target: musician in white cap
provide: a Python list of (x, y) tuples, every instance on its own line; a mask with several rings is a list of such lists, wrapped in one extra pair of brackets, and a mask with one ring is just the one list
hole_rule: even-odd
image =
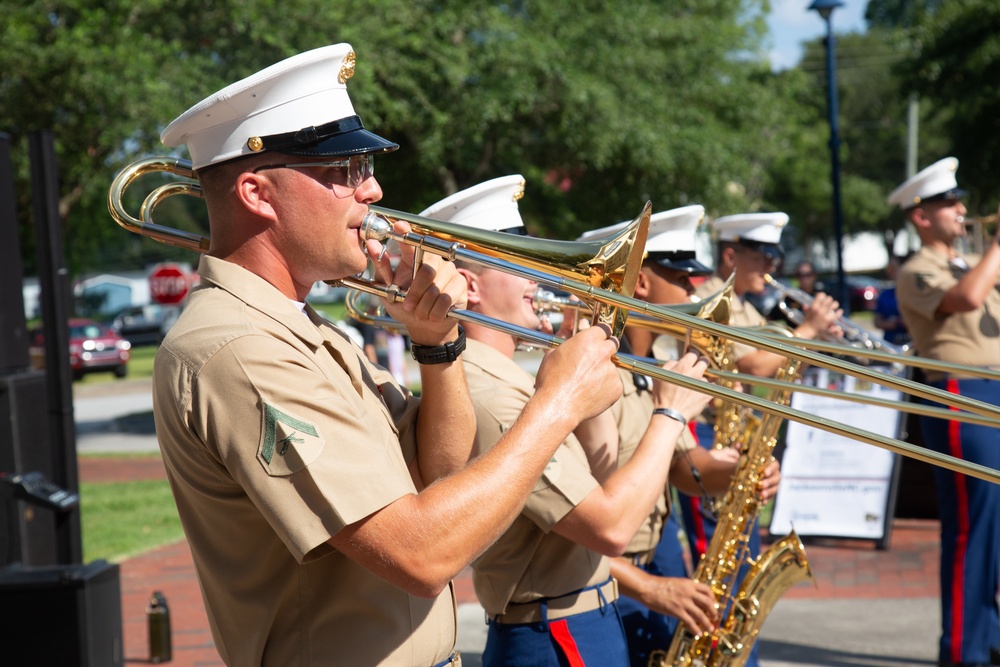
[[(698, 447), (691, 431), (685, 427), (677, 441), (667, 483), (656, 506), (632, 540), (625, 554), (612, 562), (612, 573), (619, 582), (621, 609), (632, 665), (648, 665), (651, 652), (668, 648), (680, 621), (697, 634), (714, 631), (718, 620), (715, 597), (707, 585), (691, 580), (679, 535), (681, 527), (671, 509), (671, 484), (693, 495), (720, 495), (729, 488), (739, 453), (732, 449), (719, 453)], [(687, 304), (694, 293), (693, 277), (707, 276), (713, 271), (696, 258), (695, 231), (705, 214), (702, 205), (692, 205), (653, 214), (634, 297), (658, 305)], [(624, 465), (631, 457), (653, 413), (652, 384), (647, 376), (619, 369), (624, 385), (623, 397), (610, 410), (616, 421), (618, 442), (617, 465)], [(681, 342), (640, 326), (626, 325), (621, 349), (641, 357), (654, 357), (654, 343), (659, 354), (669, 350), (675, 357)], [(621, 230), (627, 222), (585, 233), (580, 240), (611, 235)], [(769, 498), (778, 482), (776, 465), (764, 485)]]
[[(646, 419), (645, 434), (630, 462), (601, 480), (594, 475), (579, 440), (570, 435), (554, 453), (540, 481), (510, 529), (473, 564), (475, 590), (490, 622), (483, 666), (516, 665), (526, 667), (565, 664), (623, 667), (630, 663), (617, 604), (617, 587), (610, 574), (611, 559), (623, 552), (662, 494), (674, 444), (687, 419), (700, 412), (708, 397), (659, 382), (653, 391), (657, 416)], [(475, 453), (487, 453), (510, 428), (536, 390), (536, 380), (514, 360), (518, 339), (514, 333), (467, 322), (468, 348), (462, 357), (477, 418)], [(524, 229), (516, 204), (523, 192), (523, 179), (517, 175), (492, 180), (455, 194), (423, 211), (423, 215), (463, 225), (496, 231)], [(542, 324), (532, 305), (537, 285), (527, 279), (459, 261), (459, 269), (468, 280), (468, 309), (533, 331)], [(706, 365), (691, 354), (670, 365), (692, 377), (701, 377)], [(581, 376), (579, 381), (589, 386), (594, 380)]]
[[(729, 277), (734, 274), (734, 293), (737, 298), (733, 303), (732, 324), (736, 326), (757, 326), (765, 323), (765, 318), (744, 298), (746, 294), (761, 294), (766, 287), (765, 275), (773, 271), (783, 254), (779, 244), (782, 231), (788, 222), (787, 214), (780, 212), (729, 215), (717, 218), (710, 223), (716, 241), (716, 274), (701, 284), (696, 291), (697, 297), (706, 298), (718, 292)], [(803, 308), (805, 319), (795, 330), (797, 337), (814, 338), (828, 330), (839, 315), (839, 304), (827, 294), (820, 293), (815, 296), (813, 303)], [(734, 349), (738, 370), (742, 373), (770, 378), (784, 362), (780, 355), (734, 342)]]
[[(773, 271), (782, 254), (779, 243), (782, 231), (790, 218), (783, 212), (733, 214), (714, 219), (711, 224), (716, 241), (716, 274), (700, 285), (695, 294), (705, 300), (722, 289), (726, 280), (733, 276), (733, 296), (730, 325), (738, 327), (763, 326), (767, 321), (744, 297), (749, 293), (762, 293), (766, 287), (765, 275)], [(703, 508), (703, 498), (682, 493), (679, 498), (693, 563), (698, 563), (713, 538), (716, 522), (714, 516)], [(835, 331), (835, 322), (841, 313), (838, 303), (827, 294), (818, 293), (811, 304), (802, 308), (806, 319), (793, 330), (798, 337), (815, 338), (825, 331)], [(745, 374), (772, 377), (786, 362), (786, 357), (764, 350), (758, 350), (748, 345), (732, 342), (732, 357), (738, 371)], [(713, 449), (715, 438), (714, 424), (716, 413), (711, 408), (696, 420), (696, 434), (700, 447)], [(759, 536), (756, 526), (750, 531), (749, 556), (756, 557), (760, 552)], [(756, 643), (745, 665), (755, 667), (759, 664), (758, 649)]]
[(580, 420), (601, 412), (621, 394), (610, 358), (617, 344), (597, 327), (553, 353), (540, 371), (535, 397), (494, 450), (468, 465), (475, 423), (462, 367), (463, 334), (447, 311), (466, 304), (466, 282), (451, 264), (429, 256), (413, 276), (414, 250), (404, 247), (396, 271), (386, 257), (373, 260), (379, 280), (407, 289), (405, 301), (386, 307), (407, 328), (420, 369), (422, 398), (418, 400), (303, 301), (315, 281), (339, 279), (363, 271), (382, 246), (359, 235), (362, 218), (383, 193), (373, 175), (374, 157), (398, 146), (364, 129), (345, 88), (355, 69), (355, 54), (347, 43), (295, 55), (213, 94), (177, 118), (162, 133), (164, 144), (187, 147), (208, 204), (211, 244), (199, 267), (201, 282), (156, 355), (153, 386), (156, 427), (170, 483), (193, 556), (217, 648), (228, 665), (458, 665), (452, 579), (514, 520), (553, 452)]
[[(905, 181), (890, 194), (887, 202), (901, 209), (921, 239), (922, 248), (898, 270), (896, 291), (899, 308), (920, 356), (966, 365), (1000, 368), (1000, 230), (982, 256), (960, 254), (954, 245), (965, 233), (964, 217), (967, 213), (956, 177), (958, 160), (950, 156), (931, 165)], [(941, 606), (942, 632), (939, 644), (939, 661), (942, 666), (1000, 664), (1000, 616), (996, 596), (1000, 581), (1000, 486), (935, 467), (936, 488), (941, 526)], [(938, 451), (995, 469), (1000, 468), (1000, 453), (996, 428), (923, 417), (922, 426), (927, 444)], [(1000, 382), (927, 371), (928, 383), (953, 393), (1000, 405)]]

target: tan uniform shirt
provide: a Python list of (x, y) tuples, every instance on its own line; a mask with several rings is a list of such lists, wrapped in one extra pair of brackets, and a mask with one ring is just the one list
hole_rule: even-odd
[(307, 306), (305, 314), (263, 279), (231, 263), (204, 256), (199, 269), (201, 283), (157, 353), (154, 371), (154, 407), (158, 437), (180, 517), (193, 555), (216, 645), (227, 665), (371, 665), (431, 665), (448, 657), (456, 638), (455, 604), (451, 586), (433, 601), (414, 597), (382, 580), (326, 544), (339, 530), (416, 491), (406, 465), (415, 456), (414, 423), (418, 402), (396, 384), (389, 373), (368, 363), (356, 345)]
[[(650, 422), (654, 406), (651, 391), (640, 391), (636, 386), (631, 372), (623, 369), (618, 369), (623, 383), (623, 397), (612, 406), (611, 411), (618, 426), (619, 437), (618, 466), (623, 466), (632, 458)], [(638, 530), (626, 551), (626, 555), (648, 552), (656, 547), (660, 539), (664, 522), (670, 511), (670, 488), (668, 483), (649, 516)], [(675, 453), (690, 449), (697, 445), (689, 431), (685, 427), (675, 446)]]
[[(610, 575), (610, 559), (550, 531), (554, 526), (599, 485), (590, 472), (586, 455), (576, 438), (571, 435), (556, 451), (521, 513), (500, 539), (473, 563), (473, 581), (478, 598), (490, 617), (504, 613), (510, 603), (530, 602), (543, 597), (558, 597), (607, 580)], [(514, 361), (479, 341), (470, 340), (462, 358), (477, 419), (476, 454), (488, 451), (513, 424), (534, 392), (534, 379)]]
[(960, 261), (949, 261), (945, 254), (925, 246), (901, 267), (897, 279), (897, 298), (900, 310), (919, 354), (924, 357), (972, 366), (1000, 366), (1000, 293), (996, 288), (990, 291), (983, 305), (976, 310), (939, 317), (935, 314), (947, 291), (982, 259), (977, 255), (963, 255)]

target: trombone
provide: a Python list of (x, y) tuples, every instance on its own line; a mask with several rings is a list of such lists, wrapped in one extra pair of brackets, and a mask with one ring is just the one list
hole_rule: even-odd
[[(741, 342), (850, 375), (988, 417), (1000, 417), (1000, 408), (840, 361), (775, 339), (711, 322), (631, 297), (638, 275), (652, 206), (648, 201), (639, 215), (617, 236), (589, 242), (555, 241), (520, 237), (500, 232), (485, 232), (371, 205), (362, 225), (363, 238), (404, 243), (416, 248), (415, 265), (424, 252), (432, 252), (447, 259), (471, 262), (556, 287), (595, 304), (595, 319), (609, 324), (616, 336), (620, 336), (630, 312), (651, 316), (697, 331)], [(154, 224), (152, 214), (158, 202), (177, 193), (201, 197), (200, 185), (189, 161), (168, 157), (154, 157), (137, 161), (118, 173), (109, 191), (109, 211), (118, 224), (129, 230), (175, 246), (203, 252), (209, 247), (207, 238)], [(666, 370), (646, 361), (619, 354), (613, 360), (618, 366), (726, 400), (733, 401), (779, 416), (995, 483), (1000, 483), (1000, 471), (856, 428)], [(559, 338), (483, 316), (471, 311), (454, 309), (448, 314), (461, 321), (474, 322), (503, 331), (540, 347), (553, 347), (565, 342)], [(127, 212), (122, 199), (127, 187), (142, 175), (163, 170), (186, 180), (157, 187), (144, 199), (138, 219)], [(359, 278), (345, 278), (337, 282), (396, 302), (406, 298), (398, 286), (380, 286)], [(412, 229), (403, 235), (392, 230), (394, 221), (408, 221)]]

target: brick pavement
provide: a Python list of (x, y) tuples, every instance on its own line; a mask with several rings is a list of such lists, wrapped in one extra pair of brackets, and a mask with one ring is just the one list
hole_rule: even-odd
[[(807, 542), (806, 550), (816, 583), (802, 583), (787, 592), (783, 598), (842, 599), (853, 598), (884, 599), (934, 598), (939, 594), (937, 573), (939, 529), (937, 521), (905, 519), (894, 522), (890, 549), (877, 550), (871, 542), (847, 540), (812, 540)], [(178, 667), (222, 667), (222, 663), (214, 648), (186, 540), (141, 554), (121, 563), (121, 575), (125, 664), (148, 663), (145, 604), (153, 590), (163, 591), (171, 612), (173, 643), (173, 666)], [(89, 482), (162, 477), (162, 464), (157, 457), (120, 458), (81, 457), (80, 480)], [(456, 595), (460, 604), (476, 602), (468, 568), (456, 580)]]

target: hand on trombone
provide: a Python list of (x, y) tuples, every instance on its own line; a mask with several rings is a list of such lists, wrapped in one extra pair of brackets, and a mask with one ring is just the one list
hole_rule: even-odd
[[(653, 388), (654, 408), (670, 408), (682, 414), (686, 420), (690, 421), (700, 414), (712, 399), (710, 395), (682, 388), (681, 386), (658, 379), (653, 379)], [(663, 369), (679, 373), (696, 380), (702, 380), (708, 365), (708, 359), (692, 352), (688, 352), (675, 361), (668, 361), (661, 365)]]
[[(467, 284), (465, 279), (456, 269), (454, 263), (446, 261), (438, 255), (426, 254), (419, 260), (419, 266), (414, 270), (416, 260), (414, 246), (399, 243), (400, 255), (397, 265), (394, 269), (383, 245), (377, 240), (365, 240), (365, 248), (374, 265), (376, 278), (387, 285), (394, 285), (406, 290), (406, 298), (400, 303), (391, 303), (387, 300), (383, 300), (386, 310), (393, 319), (406, 326), (407, 332), (413, 342), (419, 345), (437, 346), (457, 339), (457, 321), (446, 316), (452, 308), (465, 308), (467, 303)], [(396, 221), (393, 229), (398, 233), (407, 233), (411, 226), (404, 221)]]

